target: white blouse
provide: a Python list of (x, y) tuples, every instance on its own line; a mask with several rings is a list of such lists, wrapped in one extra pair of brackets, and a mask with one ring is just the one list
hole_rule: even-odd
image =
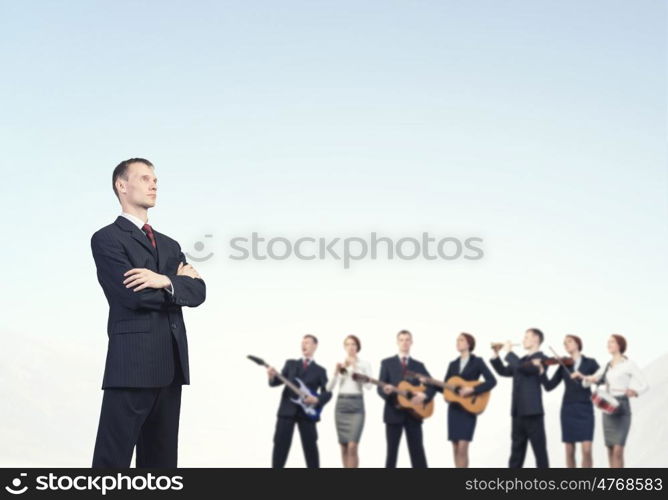
[[(639, 395), (647, 391), (649, 387), (646, 377), (635, 363), (625, 358), (613, 366), (611, 364), (606, 373), (604, 382), (608, 387), (608, 391), (614, 396), (620, 396), (625, 394), (627, 389), (633, 390)], [(594, 375), (599, 381), (605, 371), (607, 364), (599, 368), (599, 369)], [(583, 379), (582, 385), (586, 388), (594, 384)]]
[(352, 373), (360, 373), (372, 378), (372, 374), (370, 364), (365, 361), (358, 359), (355, 365), (350, 365), (345, 367), (345, 372), (341, 375), (338, 371), (328, 384), (327, 389), (328, 391), (332, 391), (338, 380), (339, 384), (339, 394), (362, 394), (363, 390), (363, 387), (367, 389), (371, 388), (372, 384), (359, 382), (352, 378)]

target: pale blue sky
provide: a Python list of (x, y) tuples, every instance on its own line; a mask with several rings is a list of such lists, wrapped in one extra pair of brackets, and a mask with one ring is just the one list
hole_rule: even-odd
[[(529, 326), (542, 327), (555, 347), (568, 330), (587, 338), (590, 352), (602, 359), (607, 335), (615, 331), (629, 336), (630, 351), (642, 366), (668, 350), (665, 319), (668, 188), (666, 165), (666, 4), (660, 1), (488, 1), (240, 2), (5, 2), (0, 13), (0, 122), (2, 231), (4, 235), (1, 333), (64, 350), (76, 343), (93, 363), (70, 358), (67, 369), (86, 371), (92, 392), (98, 390), (105, 347), (106, 304), (96, 281), (89, 243), (91, 233), (114, 220), (119, 208), (111, 190), (111, 171), (120, 160), (139, 155), (153, 160), (161, 184), (158, 205), (149, 216), (155, 228), (177, 238), (186, 250), (210, 232), (216, 257), (198, 267), (209, 285), (208, 303), (188, 316), (195, 379), (200, 386), (221, 355), (236, 371), (245, 369), (246, 342), (266, 344), (264, 356), (280, 359), (293, 351), (284, 344), (308, 330), (336, 340), (350, 330), (369, 339), (371, 362), (393, 350), (393, 332), (404, 327), (423, 332), (422, 354), (438, 373), (453, 353), (451, 340), (458, 331), (469, 330), (487, 340), (516, 336)], [(226, 259), (229, 238), (259, 231), (269, 236), (366, 236), (371, 230), (395, 236), (419, 236), (425, 229), (436, 235), (484, 236), (486, 257), (479, 263), (361, 262), (348, 272), (333, 262), (237, 262)], [(338, 346), (321, 355), (336, 360)], [(228, 338), (245, 340), (229, 350)]]

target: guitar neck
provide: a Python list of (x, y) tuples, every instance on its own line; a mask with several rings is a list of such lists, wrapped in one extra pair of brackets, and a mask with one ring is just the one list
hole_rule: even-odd
[[(383, 388), (387, 386), (391, 386), (391, 384), (381, 381), (380, 380), (365, 376), (365, 381), (372, 384), (379, 386)], [(398, 389), (397, 387), (392, 386), (392, 391), (398, 394), (400, 394), (405, 396), (409, 393), (407, 391)]]
[(297, 395), (299, 396), (303, 396), (302, 392), (300, 391), (298, 387), (279, 372), (277, 372), (276, 377), (280, 380)]
[(412, 377), (419, 378), (417, 377), (424, 378), (426, 384), (436, 386), (442, 388), (446, 388), (454, 390), (454, 386), (449, 385), (442, 381), (434, 378), (423, 376), (425, 375), (413, 372), (407, 372)]
[(446, 383), (440, 380), (432, 378), (427, 378), (426, 381), (427, 384), (439, 387), (444, 389), (446, 388), (452, 390), (456, 389), (456, 387), (452, 385)]

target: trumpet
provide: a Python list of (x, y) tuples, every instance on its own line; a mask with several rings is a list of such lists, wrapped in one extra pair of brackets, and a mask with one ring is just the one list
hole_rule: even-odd
[[(491, 342), (491, 348), (496, 351), (497, 351), (501, 349), (505, 346), (505, 342)], [(518, 343), (512, 343), (511, 346), (514, 347), (521, 345)]]

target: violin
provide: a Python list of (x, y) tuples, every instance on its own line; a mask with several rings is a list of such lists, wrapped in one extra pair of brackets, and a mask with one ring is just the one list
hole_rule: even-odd
[[(547, 366), (551, 366), (559, 364), (560, 365), (570, 366), (574, 365), (574, 360), (569, 357), (547, 357), (549, 358), (544, 358), (540, 360), (542, 365), (545, 367)], [(524, 366), (527, 367), (533, 364), (533, 359), (523, 363)], [(539, 358), (534, 358), (535, 359)]]
[(574, 365), (574, 360), (570, 357), (550, 357), (542, 360), (543, 366), (550, 366), (564, 363), (563, 364), (567, 366), (571, 366)]

